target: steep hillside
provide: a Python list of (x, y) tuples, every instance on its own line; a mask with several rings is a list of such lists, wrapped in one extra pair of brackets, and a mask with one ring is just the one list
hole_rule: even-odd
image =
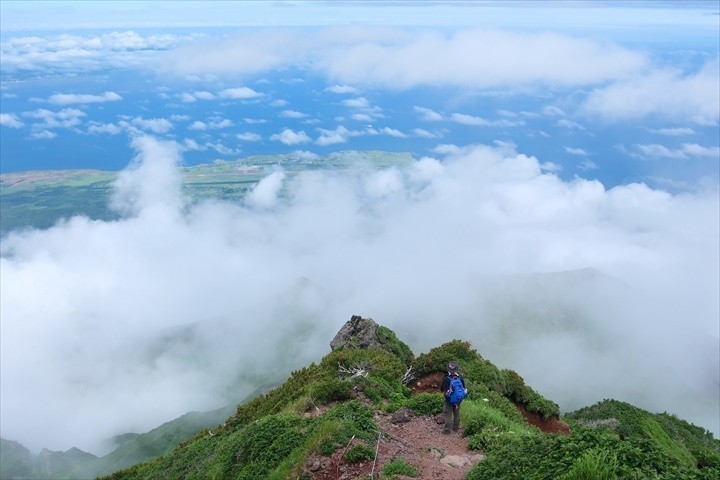
[(106, 455), (99, 457), (75, 448), (63, 452), (44, 449), (39, 455), (34, 455), (26, 448), (17, 442), (1, 439), (0, 448), (0, 479), (30, 480), (91, 479), (101, 475), (107, 475), (116, 471), (170, 452), (182, 441), (209, 427), (213, 427), (226, 419), (233, 411), (235, 407), (225, 407), (209, 412), (191, 412), (142, 434), (130, 433), (118, 436), (114, 439), (115, 449)]
[[(646, 438), (636, 430), (630, 435), (582, 426), (577, 413), (572, 419), (572, 433), (560, 419), (557, 405), (532, 390), (515, 371), (500, 369), (482, 357), (466, 342), (453, 340), (416, 357), (390, 330), (360, 317), (353, 317), (332, 341), (332, 351), (319, 362), (297, 371), (283, 384), (238, 407), (236, 413), (217, 429), (204, 431), (169, 454), (108, 476), (111, 480), (156, 478), (309, 479), (391, 478), (397, 475), (420, 478), (518, 479), (547, 478), (717, 478), (720, 466), (717, 460), (718, 444), (706, 431), (664, 415), (655, 428), (672, 433)], [(438, 386), (449, 360), (458, 361), (470, 393), (462, 405), (462, 427), (460, 433), (442, 434), (443, 399)], [(681, 445), (693, 445), (682, 452)]]

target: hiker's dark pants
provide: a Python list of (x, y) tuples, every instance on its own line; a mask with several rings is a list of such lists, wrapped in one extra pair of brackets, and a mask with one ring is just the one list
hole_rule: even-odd
[(444, 426), (445, 430), (450, 430), (452, 425), (453, 430), (457, 430), (459, 426), (460, 422), (460, 405), (452, 406), (446, 398), (444, 404)]

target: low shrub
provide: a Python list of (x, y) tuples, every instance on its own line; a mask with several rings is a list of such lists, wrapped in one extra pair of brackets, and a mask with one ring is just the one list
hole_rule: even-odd
[[(569, 436), (540, 434), (520, 436), (516, 441), (501, 443), (488, 451), (486, 459), (473, 467), (467, 476), (467, 480), (487, 480), (501, 478), (505, 480), (525, 480), (607, 478), (669, 480), (683, 479), (716, 480), (720, 472), (715, 469), (699, 469), (680, 464), (655, 443), (641, 438), (621, 439), (616, 434), (578, 427)], [(604, 477), (583, 477), (582, 472), (604, 472)]]
[(613, 452), (603, 449), (598, 448), (588, 450), (578, 459), (573, 463), (569, 471), (558, 479), (561, 480), (585, 480), (589, 479), (604, 480), (614, 480), (618, 478), (616, 471), (618, 466), (617, 455)]
[(359, 444), (352, 447), (346, 452), (344, 456), (345, 460), (349, 463), (358, 463), (364, 461), (368, 461), (373, 459), (375, 455), (375, 449), (365, 444)]
[(448, 361), (453, 360), (459, 363), (461, 373), (466, 383), (474, 385), (483, 383), (491, 390), (502, 392), (503, 384), (500, 372), (496, 366), (489, 361), (482, 358), (469, 342), (457, 340), (453, 340), (416, 357), (412, 365), (416, 372), (421, 376), (429, 373), (446, 371)]
[(480, 450), (487, 452), (507, 443), (517, 441), (521, 436), (527, 433), (516, 433), (513, 431), (504, 431), (497, 427), (485, 427), (478, 432), (471, 435), (468, 439), (468, 448), (475, 450)]
[(328, 420), (336, 420), (342, 423), (348, 427), (347, 432), (360, 438), (371, 439), (375, 437), (375, 432), (377, 428), (373, 420), (374, 416), (374, 410), (356, 400), (352, 400), (339, 404), (325, 413), (321, 418)]
[(316, 402), (322, 405), (335, 401), (340, 401), (352, 398), (352, 388), (349, 382), (338, 378), (330, 378), (318, 382), (313, 385), (311, 389), (311, 394), (314, 398)]
[(383, 326), (379, 326), (376, 333), (377, 337), (384, 349), (388, 351), (400, 359), (404, 365), (411, 365), (414, 358), (414, 354), (407, 344), (399, 340), (394, 332), (388, 328)]
[(372, 375), (376, 377), (381, 378), (391, 383), (395, 382), (399, 383), (406, 369), (402, 361), (394, 355), (383, 350), (377, 349), (338, 349), (330, 353), (323, 358), (320, 364), (321, 369), (325, 372), (325, 377), (330, 377), (338, 375), (338, 364), (347, 368), (360, 367), (364, 368)]
[(422, 393), (414, 395), (404, 401), (404, 406), (410, 409), (415, 413), (419, 415), (435, 415), (443, 412), (444, 404), (443, 394), (439, 392), (437, 393)]
[(528, 434), (534, 432), (534, 428), (526, 424), (522, 420), (518, 422), (513, 418), (507, 417), (503, 412), (492, 407), (487, 402), (479, 401), (464, 401), (461, 408), (461, 421), (464, 428), (464, 434), (467, 436), (478, 434), (486, 430), (502, 432), (512, 432), (520, 434)]
[(407, 463), (401, 459), (397, 459), (386, 463), (383, 468), (382, 473), (384, 478), (392, 478), (396, 475), (402, 475), (412, 477), (416, 477), (418, 472), (418, 467)]

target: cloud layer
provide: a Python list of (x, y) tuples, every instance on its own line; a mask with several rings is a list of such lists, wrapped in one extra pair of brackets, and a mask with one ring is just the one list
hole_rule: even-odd
[[(633, 401), (647, 408), (670, 411), (710, 426), (717, 423), (717, 352), (703, 345), (717, 345), (720, 219), (718, 190), (675, 196), (636, 183), (607, 190), (599, 183), (578, 178), (568, 183), (542, 170), (539, 160), (517, 152), (513, 145), (447, 147), (442, 159), (424, 158), (404, 169), (309, 172), (294, 176), (271, 171), (242, 204), (214, 202), (184, 205), (177, 168), (182, 147), (141, 135), (132, 142), (139, 155), (118, 178), (113, 206), (124, 218), (110, 223), (76, 217), (45, 231), (16, 232), (3, 239), (0, 269), (2, 434), (34, 448), (95, 447), (100, 439), (128, 431), (142, 431), (186, 412), (235, 402), (254, 389), (258, 376), (279, 375), (325, 355), (331, 335), (353, 314), (367, 315), (393, 328), (418, 351), (455, 337), (470, 339), (481, 353), (503, 367), (517, 368), (530, 384), (568, 408), (610, 397)], [(538, 282), (527, 281), (526, 274), (579, 269), (593, 267), (618, 280)], [(557, 326), (572, 311), (577, 330)], [(530, 335), (539, 320), (552, 323)]]
[[(208, 45), (186, 46), (166, 58), (165, 68), (185, 75), (199, 72), (252, 74), (286, 65), (312, 65), (330, 78), (342, 82), (367, 84), (393, 88), (409, 88), (420, 84), (473, 87), (516, 86), (527, 84), (540, 84), (564, 86), (585, 85), (621, 78), (642, 71), (649, 62), (644, 55), (624, 48), (556, 34), (526, 34), (487, 30), (462, 30), (449, 35), (433, 32), (415, 35), (395, 29), (333, 28), (310, 31), (289, 30), (243, 34)], [(346, 93), (352, 92), (347, 87), (335, 85), (331, 91)]]

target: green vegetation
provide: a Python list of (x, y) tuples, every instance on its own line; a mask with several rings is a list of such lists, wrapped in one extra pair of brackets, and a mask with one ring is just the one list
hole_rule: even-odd
[[(720, 472), (717, 468), (698, 468), (685, 465), (667, 455), (657, 443), (637, 437), (622, 439), (617, 435), (603, 431), (577, 427), (570, 436), (548, 435), (543, 434), (523, 436), (501, 442), (486, 450), (487, 459), (477, 464), (468, 474), (468, 480), (479, 480), (503, 478), (508, 480), (571, 479), (599, 478), (604, 479), (656, 479), (660, 480), (683, 479), (717, 479)], [(582, 476), (588, 472), (601, 476)]]
[(415, 413), (419, 415), (435, 415), (443, 412), (444, 401), (442, 393), (438, 392), (439, 393), (422, 393), (412, 396), (404, 401), (404, 406), (410, 409)]
[(113, 472), (170, 452), (181, 442), (209, 428), (213, 429), (235, 411), (235, 407), (225, 407), (209, 412), (191, 412), (142, 434), (129, 433), (116, 437), (114, 444), (118, 447), (108, 454), (99, 458), (75, 448), (62, 452), (44, 450), (40, 455), (35, 456), (19, 444), (2, 439), (0, 450), (0, 478), (30, 478), (34, 480), (45, 479), (90, 479)]
[(398, 339), (395, 333), (387, 327), (379, 326), (377, 330), (377, 336), (384, 349), (396, 356), (406, 365), (411, 365), (414, 358), (414, 355), (408, 345)]
[(402, 459), (398, 459), (386, 463), (382, 470), (383, 478), (395, 478), (396, 475), (402, 475), (412, 477), (416, 477), (419, 469), (415, 466), (407, 463)]
[[(511, 415), (510, 411), (518, 412), (507, 400), (521, 404), (530, 412), (538, 413), (545, 419), (559, 416), (559, 408), (557, 404), (543, 397), (525, 384), (521, 376), (511, 370), (500, 370), (491, 362), (482, 358), (471, 346), (468, 342), (453, 340), (431, 350), (426, 354), (422, 354), (413, 361), (412, 365), (420, 375), (432, 372), (445, 371), (448, 361), (454, 360), (459, 363), (461, 372), (469, 391), (469, 398), (473, 399), (486, 398), (503, 411)], [(506, 399), (500, 398), (498, 394)]]
[(714, 439), (711, 432), (696, 426), (667, 413), (652, 414), (627, 403), (615, 400), (604, 400), (596, 404), (565, 415), (565, 419), (572, 424), (580, 426), (589, 426), (618, 435), (621, 438), (637, 438), (646, 439), (654, 445), (666, 456), (678, 464), (691, 467), (720, 469), (720, 440)]
[(367, 445), (363, 444), (358, 444), (349, 449), (345, 454), (345, 458), (348, 463), (357, 463), (372, 460), (374, 457), (375, 450), (371, 447)]
[[(479, 480), (495, 478), (514, 479), (541, 479), (556, 478), (564, 480), (585, 479), (717, 479), (720, 475), (720, 440), (715, 439), (706, 431), (668, 414), (653, 414), (626, 403), (613, 400), (605, 400), (595, 405), (583, 408), (564, 417), (572, 426), (572, 434), (568, 437), (525, 432), (519, 435), (509, 435), (510, 430), (517, 434), (517, 426), (506, 424), (499, 417), (486, 420), (487, 414), (476, 420), (471, 408), (465, 407), (465, 433), (470, 432), (471, 445), (486, 450), (487, 459), (475, 466), (468, 476), (468, 480)], [(496, 435), (492, 437), (488, 435), (488, 425)]]
[[(82, 215), (94, 220), (115, 220), (119, 218), (118, 214), (109, 208), (114, 183), (119, 172), (92, 170), (50, 170), (0, 174), (0, 235), (22, 228), (49, 228), (62, 219)], [(183, 196), (193, 202), (209, 199), (218, 199), (228, 201), (239, 201), (265, 176), (275, 168), (281, 167), (289, 176), (308, 170), (329, 170), (363, 168), (389, 168), (411, 164), (414, 160), (410, 153), (368, 151), (364, 152), (338, 152), (313, 160), (301, 160), (291, 155), (273, 155), (253, 156), (238, 160), (180, 168)]]
[[(112, 474), (108, 480), (126, 480), (162, 478), (185, 479), (273, 479), (308, 478), (307, 467), (319, 457), (341, 456), (349, 464), (375, 460), (375, 441), (381, 433), (374, 416), (406, 407), (418, 415), (438, 415), (443, 409), (442, 393), (414, 393), (401, 383), (409, 359), (420, 374), (444, 371), (447, 360), (457, 360), (473, 394), (463, 402), (461, 422), (469, 448), (482, 450), (488, 458), (474, 466), (467, 476), (468, 480), (501, 479), (552, 479), (569, 480), (592, 479), (682, 479), (715, 480), (720, 473), (720, 442), (708, 432), (666, 413), (653, 414), (622, 402), (607, 400), (564, 416), (573, 429), (570, 436), (547, 434), (526, 423), (513, 402), (531, 404), (539, 399), (547, 403), (534, 411), (555, 414), (556, 406), (530, 389), (516, 372), (498, 369), (464, 342), (453, 340), (413, 359), (391, 331), (378, 331), (390, 349), (346, 348), (331, 352), (319, 362), (292, 373), (286, 382), (238, 406), (233, 415), (216, 428), (206, 429), (175, 449), (155, 450), (148, 444), (146, 454), (157, 452), (157, 458)], [(33, 473), (24, 461), (22, 445), (3, 441), (3, 468), (24, 479)], [(418, 475), (418, 467), (398, 458), (376, 465), (382, 479)], [(140, 437), (128, 435), (123, 445), (131, 444)]]

